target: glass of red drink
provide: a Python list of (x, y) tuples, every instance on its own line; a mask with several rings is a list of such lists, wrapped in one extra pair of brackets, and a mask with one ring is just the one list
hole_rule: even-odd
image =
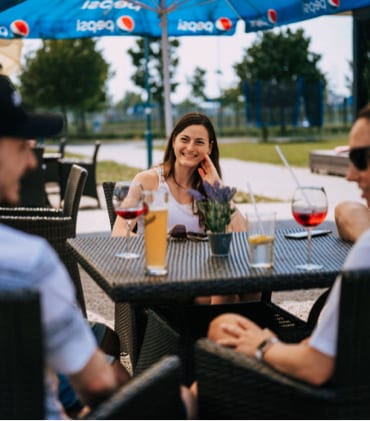
[(143, 200), (143, 192), (141, 184), (139, 182), (119, 181), (115, 183), (112, 200), (113, 207), (117, 216), (124, 218), (127, 222), (126, 233), (126, 243), (124, 251), (116, 254), (116, 257), (131, 259), (138, 258), (139, 254), (131, 252), (130, 253), (129, 246), (132, 224), (132, 222), (138, 218), (144, 211)]
[(322, 265), (312, 263), (311, 248), (312, 239), (311, 238), (311, 228), (317, 226), (323, 222), (327, 214), (328, 209), (328, 205), (326, 193), (323, 187), (315, 186), (300, 186), (295, 191), (292, 200), (292, 214), (297, 223), (298, 223), (306, 228), (308, 232), (307, 251), (307, 263), (296, 266), (297, 268), (307, 270), (314, 270), (322, 268)]

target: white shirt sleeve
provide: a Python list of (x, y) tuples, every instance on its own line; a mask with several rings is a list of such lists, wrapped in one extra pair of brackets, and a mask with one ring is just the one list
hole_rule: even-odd
[(95, 339), (89, 326), (76, 302), (75, 294), (75, 290), (67, 272), (52, 249), (48, 248), (43, 254), (42, 259), (39, 263), (38, 268), (39, 275), (42, 275), (41, 281), (42, 285), (41, 291), (42, 295), (41, 303), (42, 307), (44, 328), (46, 331), (46, 357), (47, 363), (54, 371), (65, 374), (72, 374), (79, 371), (85, 366), (97, 347)]
[[(339, 315), (339, 309), (341, 282), (340, 276), (338, 276), (329, 295), (326, 303), (323, 309), (322, 314), (316, 327), (313, 332), (309, 341), (310, 346), (327, 355), (332, 356), (336, 356), (337, 338)], [(345, 270), (350, 270), (370, 268), (370, 230), (368, 230), (359, 238), (351, 250), (346, 259), (343, 268)]]

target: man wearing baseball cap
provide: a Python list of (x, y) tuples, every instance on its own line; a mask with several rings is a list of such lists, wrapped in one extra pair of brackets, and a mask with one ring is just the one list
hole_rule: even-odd
[[(45, 334), (44, 341), (46, 372), (45, 417), (56, 419), (67, 418), (57, 396), (57, 380), (56, 373), (61, 373), (67, 376), (74, 389), (85, 404), (94, 406), (109, 395), (128, 380), (129, 376), (124, 367), (119, 364), (111, 365), (106, 356), (98, 347), (91, 330), (79, 309), (76, 299), (73, 285), (65, 268), (54, 251), (44, 239), (13, 229), (0, 223), (0, 290), (9, 290), (23, 288), (37, 289), (40, 293), (43, 330)], [(20, 179), (25, 172), (34, 168), (37, 163), (29, 140), (57, 135), (65, 126), (62, 116), (55, 114), (30, 113), (25, 110), (20, 95), (6, 76), (0, 75), (0, 201), (15, 205), (19, 202)]]

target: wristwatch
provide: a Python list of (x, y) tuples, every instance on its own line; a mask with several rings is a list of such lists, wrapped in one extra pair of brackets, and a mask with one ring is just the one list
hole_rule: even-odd
[(258, 361), (263, 361), (263, 358), (266, 351), (274, 344), (280, 341), (279, 340), (277, 337), (270, 336), (269, 338), (263, 340), (258, 346), (255, 353), (255, 356)]

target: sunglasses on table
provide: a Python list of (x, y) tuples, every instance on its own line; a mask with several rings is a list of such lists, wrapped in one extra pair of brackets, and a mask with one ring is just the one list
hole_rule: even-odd
[(176, 225), (171, 229), (169, 233), (169, 237), (171, 240), (178, 241), (190, 240), (195, 241), (207, 241), (208, 239), (207, 234), (204, 233), (194, 232), (187, 231), (185, 225), (179, 224), (177, 225)]
[(351, 162), (355, 167), (357, 170), (362, 171), (366, 170), (368, 166), (368, 163), (370, 155), (370, 146), (365, 146), (367, 147), (362, 147), (354, 148), (349, 151), (349, 158)]

